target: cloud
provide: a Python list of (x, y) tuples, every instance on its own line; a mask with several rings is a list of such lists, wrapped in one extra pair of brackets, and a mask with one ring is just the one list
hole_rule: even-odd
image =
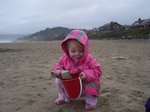
[(143, 19), (148, 18), (150, 14), (150, 10), (149, 6), (150, 2), (149, 0), (1, 0), (0, 3), (0, 25), (1, 23), (0, 29), (0, 33), (32, 33), (41, 30), (45, 29), (47, 27), (63, 26), (73, 28), (88, 28), (98, 27), (102, 25), (111, 21), (116, 21), (120, 23), (121, 24), (130, 24), (136, 20), (140, 17)]

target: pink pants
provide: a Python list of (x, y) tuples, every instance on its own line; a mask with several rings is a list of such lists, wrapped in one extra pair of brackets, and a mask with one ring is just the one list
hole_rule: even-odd
[[(66, 94), (64, 89), (63, 86), (62, 81), (59, 79), (57, 77), (55, 81), (56, 85), (56, 86), (58, 90), (58, 97), (59, 99), (64, 100), (64, 101), (69, 103), (70, 100)], [(83, 92), (83, 96), (85, 96), (85, 103), (90, 105), (95, 106), (97, 103), (97, 97), (92, 95), (84, 94)], [(84, 91), (84, 88), (83, 89)]]

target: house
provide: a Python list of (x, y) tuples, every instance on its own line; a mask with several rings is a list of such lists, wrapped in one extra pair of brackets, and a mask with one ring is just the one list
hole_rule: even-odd
[(100, 27), (99, 26), (99, 31), (119, 31), (124, 27), (116, 22), (111, 22), (109, 23), (108, 23)]
[(93, 32), (98, 32), (99, 30), (99, 28), (93, 28)]
[(148, 19), (143, 19), (143, 21), (140, 17), (137, 22), (136, 20), (131, 26), (131, 28), (139, 28), (143, 29), (150, 28), (150, 18)]

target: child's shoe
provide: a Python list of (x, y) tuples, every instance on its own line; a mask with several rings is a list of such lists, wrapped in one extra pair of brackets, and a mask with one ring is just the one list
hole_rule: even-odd
[(86, 104), (85, 107), (86, 110), (92, 110), (96, 108), (96, 105)]
[(67, 103), (68, 102), (66, 102), (62, 99), (58, 98), (55, 100), (55, 104), (60, 105)]

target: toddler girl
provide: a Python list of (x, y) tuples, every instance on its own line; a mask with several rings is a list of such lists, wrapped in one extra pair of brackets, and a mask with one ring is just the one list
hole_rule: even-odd
[(83, 91), (82, 93), (85, 97), (85, 109), (95, 109), (97, 104), (97, 97), (100, 91), (100, 77), (102, 73), (101, 68), (101, 66), (92, 55), (88, 53), (88, 38), (85, 32), (84, 32), (80, 30), (72, 30), (62, 42), (61, 45), (62, 49), (64, 52), (64, 54), (59, 60), (54, 67), (53, 70), (57, 76), (56, 80), (56, 84), (58, 89), (58, 97), (55, 101), (56, 104), (61, 105), (59, 104), (69, 103), (70, 99), (67, 96), (65, 92), (63, 87), (62, 82), (59, 78), (62, 70), (68, 70), (70, 74), (74, 77), (78, 74), (81, 77), (83, 85)]

